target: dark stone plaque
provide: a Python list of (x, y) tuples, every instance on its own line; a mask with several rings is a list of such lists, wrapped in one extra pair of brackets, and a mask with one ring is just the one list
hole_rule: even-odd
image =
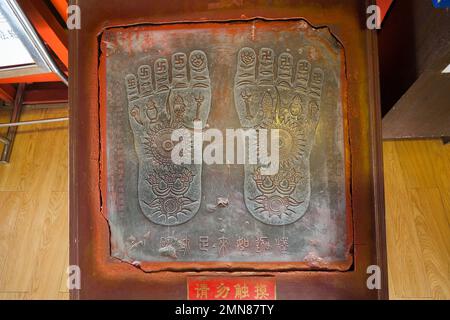
[[(131, 263), (160, 261), (237, 262), (303, 262), (315, 268), (329, 268), (334, 263), (351, 261), (348, 229), (349, 221), (345, 152), (344, 112), (345, 80), (343, 47), (326, 28), (312, 28), (306, 21), (291, 21), (181, 24), (161, 26), (142, 26), (109, 29), (102, 35), (102, 53), (105, 57), (106, 83), (106, 165), (107, 185), (106, 206), (111, 235), (112, 256)], [(170, 157), (175, 144), (170, 137), (174, 129), (193, 130), (195, 120), (199, 121), (203, 129), (217, 129), (225, 134), (226, 129), (278, 129), (280, 138), (280, 164), (278, 174), (263, 175), (256, 164), (174, 164)]]

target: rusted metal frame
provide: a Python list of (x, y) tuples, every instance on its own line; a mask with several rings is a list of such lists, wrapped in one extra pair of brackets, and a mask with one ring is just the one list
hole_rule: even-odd
[[(77, 52), (71, 51), (71, 59), (77, 58), (78, 63), (82, 59), (83, 63), (76, 67), (72, 64), (70, 100), (78, 108), (71, 108), (71, 120), (74, 121), (71, 127), (71, 191), (70, 256), (71, 264), (76, 264), (87, 271), (82, 278), (82, 291), (71, 290), (71, 298), (89, 298), (124, 297), (120, 292), (121, 288), (129, 290), (127, 298), (139, 297), (180, 298), (175, 292), (183, 293), (187, 276), (198, 275), (198, 270), (185, 273), (164, 272), (153, 274), (144, 273), (136, 268), (122, 264), (110, 257), (109, 252), (106, 248), (98, 248), (99, 244), (108, 240), (104, 217), (99, 214), (101, 204), (98, 193), (98, 150), (100, 141), (91, 133), (98, 130), (98, 116), (95, 112), (99, 104), (98, 87), (93, 88), (86, 83), (98, 83), (97, 73), (91, 74), (97, 63), (97, 57), (90, 56), (96, 48), (94, 38), (99, 34), (98, 21), (107, 21), (113, 25), (121, 25), (123, 21), (138, 23), (143, 21), (134, 14), (140, 12), (138, 4), (127, 12), (104, 12), (100, 3), (84, 3), (91, 10), (97, 10), (98, 15), (92, 21), (88, 21), (83, 32), (73, 31), (70, 44), (77, 48)], [(372, 117), (373, 108), (367, 105), (366, 86), (355, 80), (355, 70), (360, 70), (365, 75), (367, 65), (361, 50), (367, 49), (363, 44), (365, 37), (354, 37), (353, 32), (344, 24), (345, 28), (337, 28), (353, 59), (348, 60), (349, 70), (348, 78), (350, 86), (349, 96), (351, 103), (349, 115), (356, 161), (353, 194), (357, 208), (355, 227), (357, 238), (355, 242), (355, 270), (351, 272), (275, 272), (281, 293), (280, 297), (285, 299), (323, 297), (332, 298), (377, 298), (377, 292), (368, 290), (365, 286), (367, 265), (376, 263), (375, 240), (375, 224), (373, 192), (380, 192), (373, 188), (378, 175), (374, 173), (375, 167), (370, 159), (364, 155), (371, 144), (372, 134), (367, 128), (368, 115)], [(247, 17), (266, 16), (273, 18), (282, 18), (288, 16), (300, 16), (293, 8), (276, 10), (249, 8), (214, 13), (186, 14), (185, 19), (220, 18), (227, 20), (237, 18), (245, 12)], [(170, 13), (156, 15), (144, 22), (171, 22)], [(326, 21), (314, 15), (323, 24), (328, 21), (336, 21), (336, 12), (332, 13)], [(202, 272), (202, 275), (212, 275), (217, 276), (229, 274), (225, 267), (222, 273)], [(233, 275), (246, 275), (257, 273), (237, 271)], [(356, 6), (354, 1), (348, 8), (356, 11)], [(90, 227), (78, 230), (78, 225), (86, 225)], [(363, 14), (363, 3), (357, 11)], [(357, 98), (357, 90), (362, 90), (362, 94)], [(203, 7), (192, 11), (207, 10)], [(358, 27), (353, 21), (352, 26)]]
[(17, 0), (19, 4), (38, 33), (43, 40), (57, 56), (67, 69), (68, 66), (68, 47), (67, 32), (60, 24), (47, 6), (44, 1)]
[(16, 93), (16, 89), (12, 85), (8, 84), (1, 84), (0, 87), (0, 100), (2, 100), (6, 102), (13, 102)]
[[(17, 131), (17, 127), (16, 126), (12, 127), (9, 127), (7, 133), (6, 138), (9, 143), (5, 144), (0, 161), (0, 163), (9, 163), (11, 155), (13, 145), (15, 137)], [(25, 88), (25, 84), (19, 84), (15, 97), (14, 106), (11, 117), (11, 122), (17, 122), (20, 117), (22, 107), (23, 95)]]

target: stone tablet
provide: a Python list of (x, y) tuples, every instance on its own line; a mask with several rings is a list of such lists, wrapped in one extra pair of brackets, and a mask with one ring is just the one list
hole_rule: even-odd
[[(110, 229), (111, 255), (121, 260), (132, 263), (149, 262), (303, 262), (315, 269), (333, 269), (333, 263), (351, 262), (351, 246), (348, 227), (351, 223), (348, 202), (349, 175), (346, 169), (345, 94), (345, 59), (343, 47), (327, 28), (314, 28), (304, 21), (255, 21), (246, 22), (181, 24), (169, 26), (142, 26), (108, 29), (101, 38), (102, 55), (105, 60), (106, 84), (106, 145), (106, 211)], [(175, 164), (171, 157), (176, 144), (172, 137), (174, 130), (179, 129), (194, 133), (194, 120), (204, 130), (217, 129), (225, 135), (226, 129), (277, 129), (279, 133), (279, 170), (273, 175), (262, 174), (260, 164), (235, 164), (224, 160), (225, 164)], [(224, 148), (236, 148), (226, 143), (224, 137)], [(203, 149), (207, 148), (208, 142), (203, 142)]]

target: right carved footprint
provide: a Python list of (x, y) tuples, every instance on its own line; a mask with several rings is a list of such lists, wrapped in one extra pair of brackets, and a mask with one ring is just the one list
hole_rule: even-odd
[[(279, 151), (280, 169), (276, 175), (262, 175), (259, 165), (245, 165), (244, 196), (247, 208), (254, 217), (262, 222), (272, 225), (284, 225), (292, 223), (302, 217), (308, 208), (310, 196), (310, 176), (309, 159), (317, 125), (319, 120), (320, 106), (324, 74), (321, 68), (311, 66), (309, 61), (300, 58), (294, 66), (293, 56), (287, 52), (280, 53), (277, 60), (273, 50), (269, 48), (261, 48), (258, 57), (252, 48), (244, 47), (238, 53), (237, 71), (235, 76), (234, 93), (235, 105), (242, 127), (260, 129), (279, 129)], [(276, 77), (274, 68), (276, 59)]]
[(139, 163), (138, 180), (138, 191), (139, 203), (144, 215), (154, 223), (162, 225), (177, 225), (190, 220), (197, 212), (200, 206), (201, 196), (201, 165), (177, 165), (173, 163), (171, 155), (174, 144), (171, 138), (173, 130), (184, 128), (192, 129), (194, 120), (201, 121), (204, 128), (209, 115), (211, 100), (211, 91), (207, 57), (203, 51), (195, 50), (190, 53), (189, 58), (183, 53), (176, 53), (172, 55), (171, 64), (172, 76), (170, 82), (169, 75), (169, 62), (164, 58), (157, 59), (154, 63), (154, 74), (150, 65), (143, 65), (138, 68), (137, 74), (128, 74), (125, 79), (125, 83), (127, 91), (129, 118)]

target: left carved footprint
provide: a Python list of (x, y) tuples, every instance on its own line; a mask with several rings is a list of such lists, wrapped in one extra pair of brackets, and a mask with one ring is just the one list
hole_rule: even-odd
[[(162, 225), (176, 225), (189, 221), (199, 210), (201, 198), (201, 165), (180, 165), (174, 164), (171, 157), (174, 146), (171, 137), (173, 130), (183, 128), (192, 129), (194, 120), (201, 121), (204, 128), (209, 115), (211, 100), (211, 90), (207, 56), (203, 51), (195, 50), (190, 53), (189, 58), (183, 53), (176, 53), (172, 55), (171, 64), (164, 58), (158, 58), (154, 63), (153, 71), (150, 65), (143, 65), (138, 68), (137, 74), (128, 74), (125, 79), (128, 98), (129, 121), (133, 132), (135, 147), (139, 161), (138, 182), (138, 195), (140, 206), (145, 216), (153, 222)], [(170, 82), (169, 75), (170, 68), (172, 76)]]

